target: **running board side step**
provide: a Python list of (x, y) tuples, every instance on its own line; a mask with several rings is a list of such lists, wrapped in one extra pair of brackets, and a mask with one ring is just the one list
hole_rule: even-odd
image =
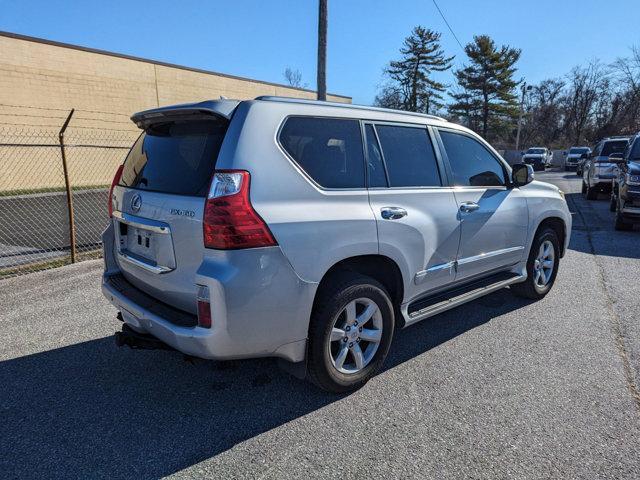
[(439, 294), (414, 301), (405, 308), (402, 312), (405, 320), (405, 327), (435, 315), (511, 285), (525, 280), (526, 276), (513, 273), (501, 273)]

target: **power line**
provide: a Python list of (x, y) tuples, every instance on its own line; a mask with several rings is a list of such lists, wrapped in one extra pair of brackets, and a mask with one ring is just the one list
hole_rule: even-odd
[(440, 8), (436, 2), (436, 0), (432, 0), (435, 6), (440, 14), (446, 25), (458, 44), (463, 51), (464, 53), (464, 48), (453, 30), (443, 13)]

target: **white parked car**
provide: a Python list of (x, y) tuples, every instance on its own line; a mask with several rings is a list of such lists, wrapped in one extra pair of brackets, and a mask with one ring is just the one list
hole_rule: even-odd
[(553, 157), (553, 153), (549, 149), (542, 147), (532, 147), (534, 148), (529, 148), (526, 152), (522, 152), (522, 162), (533, 166), (534, 170), (545, 170), (546, 167), (550, 166)]

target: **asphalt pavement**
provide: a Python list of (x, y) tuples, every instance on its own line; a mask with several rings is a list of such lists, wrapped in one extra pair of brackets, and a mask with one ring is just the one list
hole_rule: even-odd
[[(46, 257), (53, 257), (57, 254), (67, 254), (70, 244), (67, 200), (64, 191), (21, 195), (0, 196), (0, 267), (13, 266), (42, 260)], [(73, 194), (76, 238), (77, 247), (81, 250), (94, 247), (101, 241), (100, 236), (108, 222), (107, 205), (108, 190), (104, 189), (75, 190)]]
[(637, 315), (640, 305), (640, 232), (615, 232), (607, 201), (588, 202), (579, 195), (580, 181), (572, 172), (546, 172), (536, 176), (561, 186), (575, 215), (572, 241), (552, 291), (543, 301), (533, 302), (513, 297), (508, 288), (396, 333), (385, 370), (355, 394), (340, 396), (327, 394), (280, 371), (273, 360), (186, 363), (178, 353), (117, 349), (111, 335), (119, 327), (114, 310), (99, 293), (101, 261), (93, 261), (0, 281), (0, 478), (157, 478), (167, 476), (190, 478), (561, 478), (640, 478), (640, 396), (640, 328)]

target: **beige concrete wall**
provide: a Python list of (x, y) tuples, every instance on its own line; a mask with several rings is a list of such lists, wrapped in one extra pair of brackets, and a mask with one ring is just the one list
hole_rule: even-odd
[[(260, 81), (235, 77), (76, 47), (0, 32), (0, 143), (56, 143), (58, 131), (72, 107), (76, 109), (67, 134), (69, 143), (105, 144), (112, 146), (130, 145), (138, 131), (128, 117), (134, 112), (159, 106), (225, 97), (245, 100), (261, 95), (277, 95), (315, 99), (315, 92)], [(51, 188), (62, 185), (59, 151), (51, 147), (28, 148), (0, 147), (0, 191)], [(77, 148), (71, 150), (71, 165), (72, 183), (82, 185), (98, 185), (109, 183), (113, 171), (121, 160), (121, 151), (84, 150)], [(350, 97), (329, 95), (329, 100), (350, 103)]]
[[(315, 98), (315, 92), (259, 81), (205, 72), (137, 59), (40, 41), (17, 38), (0, 33), (0, 104), (68, 110), (72, 109), (111, 112), (129, 115), (134, 112), (167, 104), (214, 99), (222, 95), (229, 98), (246, 99), (261, 95), (277, 95), (307, 98)], [(24, 112), (0, 105), (0, 112), (8, 115), (12, 112), (21, 114), (36, 113), (33, 109), (26, 108)], [(351, 98), (329, 95), (329, 101), (351, 102)], [(36, 117), (19, 117), (26, 123), (36, 119)], [(3, 115), (3, 124), (7, 118)]]

